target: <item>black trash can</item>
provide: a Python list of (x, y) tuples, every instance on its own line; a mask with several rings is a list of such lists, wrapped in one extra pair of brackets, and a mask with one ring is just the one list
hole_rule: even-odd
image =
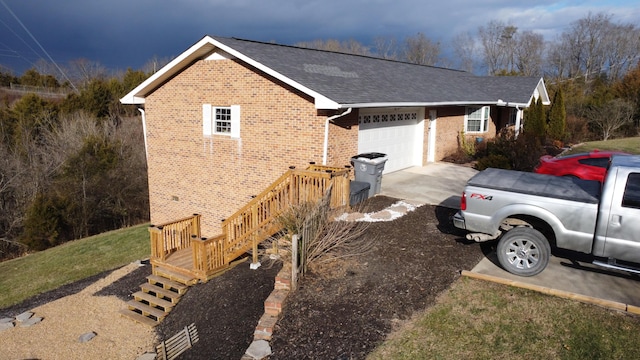
[(351, 159), (351, 164), (353, 165), (355, 174), (355, 181), (360, 182), (366, 182), (370, 184), (369, 197), (373, 196), (380, 192), (382, 175), (385, 164), (388, 159), (386, 154), (375, 152), (370, 153), (365, 153), (354, 156)]

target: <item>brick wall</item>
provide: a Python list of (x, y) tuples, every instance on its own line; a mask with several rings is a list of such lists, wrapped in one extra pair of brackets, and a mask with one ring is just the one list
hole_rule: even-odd
[(357, 155), (358, 147), (358, 110), (354, 109), (351, 113), (335, 120), (329, 129), (329, 148), (327, 162), (328, 165), (339, 166), (350, 165), (350, 157)]
[[(439, 161), (448, 156), (457, 152), (459, 147), (458, 140), (459, 133), (464, 129), (465, 107), (462, 106), (458, 107), (436, 107), (437, 115), (435, 157), (435, 161)], [(488, 130), (486, 133), (467, 135), (468, 141), (475, 141), (476, 136), (488, 139), (495, 137), (496, 131), (495, 117), (497, 112), (495, 107), (492, 107), (490, 113), (491, 118), (489, 122)], [(426, 108), (425, 113), (425, 131), (423, 156), (425, 165), (426, 164), (429, 134), (428, 133), (429, 110), (433, 110), (434, 108)]]
[[(147, 124), (149, 155), (149, 183), (151, 222), (157, 224), (174, 220), (195, 213), (202, 213), (203, 237), (220, 234), (220, 221), (232, 214), (286, 171), (290, 165), (304, 167), (311, 161), (322, 162), (325, 116), (319, 115), (311, 99), (272, 78), (256, 73), (234, 60), (197, 61), (147, 97), (145, 107)], [(202, 132), (202, 107), (205, 103), (220, 106), (240, 105), (241, 121), (240, 140), (221, 135), (204, 136)]]
[[(311, 161), (322, 163), (326, 118), (342, 112), (317, 111), (312, 98), (265, 74), (260, 73), (235, 60), (199, 60), (168, 81), (147, 97), (145, 106), (147, 126), (150, 206), (152, 223), (158, 224), (175, 220), (196, 213), (202, 214), (203, 237), (220, 234), (220, 222), (231, 215), (268, 186), (292, 165), (303, 169)], [(329, 127), (329, 134), (327, 164), (340, 167), (350, 164), (350, 159), (358, 150), (358, 110), (354, 109), (352, 113), (336, 119)], [(458, 150), (457, 138), (464, 125), (464, 107), (437, 107), (436, 162)], [(240, 139), (222, 135), (204, 136), (202, 130), (202, 104), (217, 106), (240, 105)], [(428, 126), (425, 126), (424, 155), (425, 164), (428, 142)], [(491, 121), (487, 136), (495, 136), (495, 124)], [(424, 112), (428, 122), (429, 107)]]

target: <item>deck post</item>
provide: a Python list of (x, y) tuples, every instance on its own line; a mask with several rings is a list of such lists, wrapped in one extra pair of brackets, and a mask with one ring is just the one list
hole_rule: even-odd
[(164, 261), (166, 254), (164, 241), (162, 233), (160, 229), (154, 225), (150, 225), (149, 229), (151, 246), (151, 258), (158, 259)]
[(192, 235), (196, 235), (197, 239), (201, 237), (201, 215), (196, 213), (194, 215), (193, 213), (192, 224)]

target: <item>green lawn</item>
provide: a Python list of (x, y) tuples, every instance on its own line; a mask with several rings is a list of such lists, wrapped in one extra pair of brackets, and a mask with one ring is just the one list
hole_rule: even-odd
[(449, 291), (440, 297), (436, 305), (411, 320), (372, 353), (368, 359), (509, 359), (513, 358), (552, 359), (636, 359), (640, 353), (640, 317), (535, 292), (470, 278), (461, 278), (455, 282)]
[(69, 242), (50, 249), (0, 263), (0, 308), (4, 308), (18, 303), (30, 297), (96, 274), (122, 266), (134, 261), (148, 258), (150, 254), (150, 245), (148, 231), (148, 223), (132, 227), (109, 232), (83, 239)]
[(611, 139), (613, 140), (587, 142), (573, 147), (567, 154), (579, 153), (591, 151), (595, 149), (602, 150), (606, 150), (621, 151), (634, 154), (640, 154), (640, 137), (631, 137), (633, 138)]

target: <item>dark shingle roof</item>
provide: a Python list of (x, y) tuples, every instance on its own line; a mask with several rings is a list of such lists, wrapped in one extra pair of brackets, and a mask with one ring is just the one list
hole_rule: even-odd
[(499, 99), (506, 102), (527, 104), (541, 78), (532, 77), (500, 77), (476, 76), (467, 72), (381, 59), (370, 57), (266, 43), (232, 38), (212, 37), (212, 38), (288, 78), (340, 104), (392, 103), (496, 103)]

